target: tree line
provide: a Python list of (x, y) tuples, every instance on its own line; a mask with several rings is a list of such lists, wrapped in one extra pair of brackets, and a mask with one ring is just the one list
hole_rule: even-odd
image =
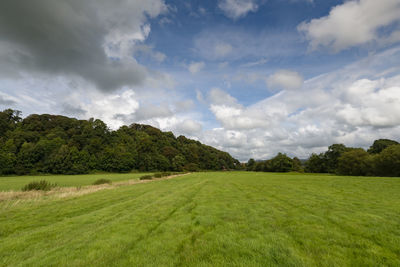
[(367, 151), (361, 148), (355, 148), (347, 147), (342, 144), (337, 144), (331, 145), (325, 153), (317, 154), (312, 154), (305, 164), (305, 169), (307, 172), (318, 173), (333, 173), (342, 175), (363, 176), (381, 176), (396, 177), (400, 176), (400, 145), (397, 141), (386, 139), (379, 139), (374, 142)]
[(396, 177), (400, 176), (400, 145), (397, 141), (386, 139), (374, 140), (374, 142), (367, 151), (362, 148), (357, 148), (347, 147), (342, 144), (334, 144), (330, 146), (326, 152), (318, 154), (312, 154), (307, 160), (303, 162), (297, 158), (291, 158), (284, 154), (280, 153), (272, 159), (263, 161), (257, 161), (250, 159), (246, 165), (246, 170), (251, 171), (278, 172), (289, 172), (291, 171), (313, 173), (329, 173), (342, 175), (359, 176), (381, 176)]
[(133, 170), (146, 171), (186, 171), (236, 169), (240, 166), (240, 162), (227, 153), (182, 136), (177, 137), (171, 132), (163, 132), (156, 128), (147, 125), (135, 124), (120, 127), (117, 131), (110, 130), (104, 122), (98, 119), (80, 120), (63, 116), (46, 114), (40, 115), (34, 114), (22, 119), (20, 111), (8, 109), (0, 112), (0, 175), (7, 175), (15, 174), (19, 175), (47, 173), (52, 174), (82, 174), (94, 171), (121, 172), (129, 172)]

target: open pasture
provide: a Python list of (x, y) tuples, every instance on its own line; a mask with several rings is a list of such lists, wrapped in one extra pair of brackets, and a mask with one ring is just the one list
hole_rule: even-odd
[(45, 180), (51, 183), (55, 183), (61, 187), (67, 187), (84, 186), (93, 184), (96, 180), (101, 179), (107, 179), (113, 182), (131, 180), (138, 180), (142, 176), (149, 173), (99, 173), (97, 174), (75, 175), (56, 175), (34, 176), (12, 176), (0, 177), (0, 191), (19, 191), (25, 185), (33, 181)]
[(239, 172), (217, 172), (213, 173), (196, 173), (170, 179), (100, 191), (82, 196), (59, 199), (12, 200), (0, 202), (0, 266), (205, 266), (400, 266), (400, 178), (345, 177), (324, 175), (305, 175)]

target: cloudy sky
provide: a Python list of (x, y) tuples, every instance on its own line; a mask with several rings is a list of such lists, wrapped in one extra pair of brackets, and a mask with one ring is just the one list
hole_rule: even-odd
[(400, 139), (400, 0), (196, 0), (192, 1), (174, 0), (1, 0), (0, 5), (0, 109), (11, 108), (21, 110), (23, 115), (48, 113), (65, 115), (85, 119), (92, 117), (103, 119), (112, 129), (133, 123), (144, 123), (191, 137), (228, 152), (240, 160), (271, 158), (279, 151), (305, 159), (310, 153), (324, 151), (332, 143), (343, 143), (348, 146), (368, 147), (374, 139), (383, 138)]

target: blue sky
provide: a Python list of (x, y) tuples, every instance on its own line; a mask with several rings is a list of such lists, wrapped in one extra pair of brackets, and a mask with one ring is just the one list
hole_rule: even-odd
[(0, 2), (0, 109), (10, 108), (21, 110), (25, 116), (32, 113), (60, 114), (85, 119), (92, 117), (103, 119), (113, 130), (124, 124), (144, 123), (191, 137), (229, 152), (244, 162), (249, 158), (266, 159), (280, 152), (301, 158), (323, 151), (332, 143), (343, 143), (349, 146), (369, 147), (376, 138), (400, 139), (400, 0), (359, 0), (341, 1), (319, 0), (216, 0), (212, 1), (124, 0), (113, 1), (105, 0), (67, 0), (60, 2), (45, 0), (26, 1), (15, 0)]

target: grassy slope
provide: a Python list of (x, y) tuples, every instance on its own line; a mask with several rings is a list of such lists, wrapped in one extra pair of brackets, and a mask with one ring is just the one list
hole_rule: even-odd
[(142, 173), (135, 173), (115, 174), (105, 173), (103, 174), (75, 175), (57, 175), (35, 176), (27, 176), (5, 177), (0, 177), (0, 191), (20, 190), (25, 185), (33, 181), (47, 180), (52, 183), (57, 183), (58, 186), (64, 187), (68, 187), (90, 185), (95, 181), (102, 178), (108, 179), (114, 182), (119, 181), (139, 179), (140, 176), (145, 175)]
[(172, 179), (102, 191), (76, 198), (57, 200), (44, 199), (39, 201), (12, 203), (0, 203), (0, 266), (22, 265), (87, 266), (216, 266), (222, 265), (249, 266), (384, 266), (400, 266), (400, 178), (366, 178), (270, 174), (266, 173), (199, 173)]

